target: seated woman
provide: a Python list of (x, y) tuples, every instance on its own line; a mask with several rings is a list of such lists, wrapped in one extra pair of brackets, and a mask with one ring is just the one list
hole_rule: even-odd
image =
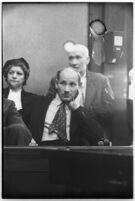
[(28, 63), (27, 62), (24, 58), (16, 58), (18, 59), (13, 59), (6, 61), (5, 65), (4, 63), (3, 73), (6, 81), (8, 85), (8, 88), (3, 89), (3, 95), (4, 97), (13, 101), (14, 101), (15, 105), (23, 120), (29, 129), (29, 122), (31, 114), (31, 112), (33, 109), (33, 104), (37, 97), (37, 95), (27, 92), (23, 89), (23, 86), (27, 84), (26, 83), (29, 77), (30, 72), (30, 68)]
[(6, 146), (28, 146), (31, 141), (32, 137), (30, 132), (24, 123), (20, 115), (17, 111), (15, 107), (15, 105), (13, 101), (9, 100), (4, 98), (3, 101), (3, 139), (3, 144)]

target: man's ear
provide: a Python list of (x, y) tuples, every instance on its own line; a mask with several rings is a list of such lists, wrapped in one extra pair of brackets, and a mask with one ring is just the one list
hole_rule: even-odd
[(87, 63), (88, 65), (90, 61), (90, 57), (88, 55), (87, 59)]

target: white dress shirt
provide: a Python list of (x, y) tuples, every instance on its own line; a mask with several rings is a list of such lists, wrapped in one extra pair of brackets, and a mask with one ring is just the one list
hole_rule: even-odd
[[(48, 108), (45, 119), (44, 128), (42, 137), (42, 141), (46, 141), (57, 140), (60, 138), (55, 133), (49, 134), (48, 129), (54, 118), (56, 113), (59, 108), (60, 105), (62, 101), (60, 99), (58, 95), (55, 95), (57, 96), (53, 99)], [(70, 138), (70, 123), (71, 115), (71, 111), (67, 105), (66, 108), (66, 127), (67, 139), (69, 142)]]
[(86, 72), (81, 78), (82, 87), (81, 88), (82, 95), (82, 99), (83, 107), (85, 103), (86, 91), (86, 83), (87, 85)]
[(17, 92), (10, 89), (9, 91), (8, 98), (10, 100), (14, 101), (17, 111), (18, 110), (22, 109), (21, 97), (21, 93), (22, 89), (21, 89), (18, 91)]

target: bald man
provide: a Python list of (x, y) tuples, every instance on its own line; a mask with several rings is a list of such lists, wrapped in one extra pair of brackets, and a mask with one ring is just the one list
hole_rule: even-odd
[[(108, 131), (108, 126), (110, 129), (110, 121), (108, 124), (108, 121), (111, 116), (113, 109), (114, 99), (114, 95), (108, 78), (102, 74), (100, 73), (90, 72), (92, 71), (87, 70), (87, 66), (90, 61), (89, 51), (87, 47), (83, 45), (79, 44), (68, 43), (65, 47), (65, 50), (67, 54), (69, 65), (70, 66), (78, 72), (80, 73), (81, 77), (81, 81), (82, 85), (81, 89), (83, 106), (90, 110), (98, 121), (99, 121), (106, 131), (107, 133)], [(55, 87), (55, 83), (56, 77), (54, 77), (51, 81), (49, 89), (47, 94), (51, 96), (55, 96), (56, 91)], [(105, 133), (108, 137), (110, 134)]]
[(55, 85), (56, 90), (56, 94), (54, 98), (50, 97), (51, 96), (40, 97), (37, 101), (35, 105), (35, 109), (33, 112), (31, 122), (31, 126), (33, 137), (37, 144), (42, 146), (47, 145), (59, 145), (57, 146), (66, 145), (77, 146), (82, 145), (86, 145), (85, 142), (88, 141), (89, 145), (98, 145), (98, 143), (104, 140), (104, 132), (100, 125), (95, 121), (92, 115), (86, 108), (82, 106), (82, 102), (80, 90), (81, 86), (81, 79), (80, 74), (71, 67), (67, 67), (67, 68), (60, 70), (57, 74)]

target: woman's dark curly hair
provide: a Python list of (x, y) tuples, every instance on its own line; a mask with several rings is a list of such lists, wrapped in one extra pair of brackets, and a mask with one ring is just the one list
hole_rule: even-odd
[(17, 66), (21, 67), (24, 72), (25, 78), (23, 85), (26, 85), (26, 80), (27, 82), (30, 73), (30, 69), (29, 65), (25, 59), (23, 58), (17, 58), (19, 59), (15, 59), (7, 60), (4, 65), (3, 70), (3, 74), (5, 78), (6, 82), (7, 80), (7, 75), (11, 67), (16, 66)]

